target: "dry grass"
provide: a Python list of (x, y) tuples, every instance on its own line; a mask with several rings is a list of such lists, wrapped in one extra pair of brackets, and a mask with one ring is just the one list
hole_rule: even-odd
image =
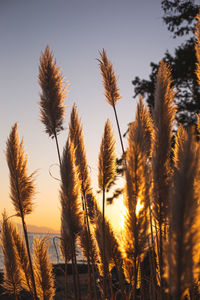
[[(70, 299), (72, 295), (76, 300), (84, 299), (85, 295), (81, 295), (80, 278), (77, 270), (76, 249), (78, 242), (82, 250), (83, 254), (87, 259), (89, 273), (88, 286), (88, 299), (133, 299), (152, 300), (183, 299), (187, 296), (191, 300), (200, 299), (199, 268), (199, 253), (200, 235), (199, 224), (200, 200), (200, 147), (195, 128), (186, 129), (180, 126), (175, 134), (175, 147), (172, 143), (176, 107), (174, 103), (174, 91), (171, 86), (172, 81), (170, 67), (161, 61), (156, 79), (155, 94), (155, 105), (152, 116), (140, 96), (137, 107), (136, 116), (129, 129), (126, 156), (121, 140), (125, 170), (124, 175), (125, 183), (124, 204), (126, 208), (125, 225), (120, 239), (105, 216), (106, 207), (105, 198), (106, 190), (116, 173), (115, 143), (109, 120), (105, 123), (104, 133), (100, 147), (98, 184), (102, 192), (102, 210), (92, 189), (84, 142), (82, 125), (78, 115), (76, 106), (73, 107), (69, 126), (69, 134), (60, 163), (61, 182), (60, 187), (61, 217), (61, 251), (66, 263), (65, 276), (65, 293), (61, 296)], [(15, 123), (8, 138), (6, 156), (10, 172), (11, 198), (17, 214), (21, 216), (24, 227), (26, 245), (4, 213), (3, 217), (1, 243), (3, 251), (5, 268), (3, 288), (9, 293), (17, 296), (24, 287), (36, 298), (33, 279), (36, 279), (37, 292), (39, 299), (53, 299), (55, 291), (51, 265), (48, 257), (46, 239), (34, 241), (34, 277), (30, 276), (31, 272), (31, 262), (28, 251), (24, 216), (32, 212), (33, 205), (32, 198), (34, 194), (34, 181), (33, 174), (27, 176), (27, 159), (24, 153), (23, 142), (20, 141)], [(41, 120), (45, 125), (47, 134), (55, 137), (58, 146), (56, 134), (63, 130), (64, 112), (63, 100), (65, 95), (64, 80), (48, 46), (40, 58), (39, 82), (42, 89), (41, 100)], [(108, 59), (104, 49), (100, 54), (99, 62), (107, 101), (113, 107), (119, 130), (120, 130), (115, 108), (117, 101), (121, 98), (112, 64)], [(200, 53), (200, 15), (198, 14), (196, 32), (197, 76), (200, 83), (199, 67)], [(73, 278), (67, 276), (67, 263), (72, 260)], [(197, 114), (197, 130), (199, 136), (200, 128), (200, 118)]]
[(41, 239), (40, 240), (36, 238), (34, 240), (33, 249), (34, 253), (33, 260), (36, 284), (37, 292), (39, 299), (44, 300), (49, 299), (49, 300), (53, 299), (55, 293), (54, 284), (54, 280), (52, 270), (52, 266), (50, 262), (49, 263), (48, 252), (48, 246), (47, 242), (48, 242), (46, 237), (45, 237)]
[(47, 46), (42, 54), (40, 58), (39, 73), (39, 83), (42, 89), (40, 104), (41, 122), (44, 124), (46, 133), (51, 137), (53, 137), (63, 129), (64, 114), (65, 110), (64, 105), (64, 99), (66, 95), (66, 90), (67, 86), (63, 76), (61, 73), (61, 69), (58, 67), (51, 51), (50, 50), (49, 46)]

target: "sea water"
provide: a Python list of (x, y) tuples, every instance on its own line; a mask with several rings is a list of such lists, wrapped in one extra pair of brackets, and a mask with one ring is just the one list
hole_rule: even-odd
[[(59, 245), (60, 243), (60, 241), (59, 236), (51, 233), (28, 233), (29, 242), (31, 251), (31, 255), (33, 253), (32, 249), (33, 241), (35, 237), (38, 238), (47, 237), (47, 243), (49, 243), (49, 249), (48, 251), (51, 264), (64, 263), (64, 261), (61, 254)], [(80, 248), (78, 248), (77, 251), (77, 262), (80, 263), (84, 263)], [(4, 267), (3, 261), (2, 250), (0, 246), (0, 271), (2, 271)]]

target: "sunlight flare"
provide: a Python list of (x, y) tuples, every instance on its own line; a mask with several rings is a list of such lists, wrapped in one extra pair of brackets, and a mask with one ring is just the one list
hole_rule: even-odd
[(136, 208), (136, 214), (138, 217), (139, 213), (144, 206), (144, 204), (141, 204), (141, 200), (138, 196)]

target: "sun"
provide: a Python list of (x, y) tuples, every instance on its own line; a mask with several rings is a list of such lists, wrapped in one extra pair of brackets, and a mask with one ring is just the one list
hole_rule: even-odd
[(140, 211), (144, 206), (144, 204), (141, 204), (141, 200), (138, 196), (136, 208), (136, 215), (138, 216)]
[[(119, 226), (122, 231), (124, 229), (126, 217), (128, 213), (128, 211), (123, 201), (120, 201), (119, 207), (120, 211), (120, 215)], [(144, 204), (141, 204), (141, 200), (138, 196), (136, 208), (136, 215), (138, 218), (139, 214), (139, 213), (144, 206)]]

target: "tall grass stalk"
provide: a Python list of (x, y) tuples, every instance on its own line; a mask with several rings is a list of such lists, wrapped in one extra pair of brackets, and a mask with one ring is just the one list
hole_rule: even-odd
[(33, 261), (35, 273), (37, 292), (39, 299), (46, 300), (52, 300), (55, 294), (54, 281), (54, 279), (52, 271), (52, 265), (49, 260), (48, 251), (47, 237), (44, 237), (40, 239), (36, 238), (34, 239), (33, 248), (33, 253), (34, 253), (33, 257)]
[(117, 125), (120, 140), (123, 156), (124, 160), (125, 158), (125, 152), (119, 123), (118, 116), (116, 110), (116, 105), (117, 101), (121, 99), (120, 91), (119, 90), (117, 86), (117, 81), (115, 73), (113, 69), (113, 66), (110, 61), (109, 61), (105, 50), (103, 49), (100, 53), (100, 59), (98, 59), (100, 66), (101, 74), (103, 79), (103, 83), (105, 91), (105, 96), (107, 101), (113, 108)]
[[(74, 146), (75, 152), (74, 150), (75, 156), (75, 163), (77, 167), (78, 171), (81, 189), (82, 200), (82, 204), (84, 212), (84, 221), (85, 225), (84, 230), (84, 235), (87, 241), (87, 243), (82, 243), (82, 247), (86, 246), (87, 259), (88, 263), (88, 268), (89, 282), (91, 282), (91, 272), (90, 261), (92, 262), (92, 266), (93, 280), (94, 287), (95, 299), (97, 299), (96, 283), (95, 272), (95, 268), (94, 257), (95, 253), (93, 253), (94, 247), (92, 246), (93, 242), (92, 240), (91, 233), (89, 218), (88, 209), (87, 199), (87, 195), (91, 193), (91, 182), (89, 174), (85, 148), (83, 133), (81, 122), (78, 116), (77, 109), (75, 105), (74, 105), (71, 113), (71, 117), (69, 127), (69, 131), (70, 139)], [(92, 292), (90, 289), (90, 295)], [(88, 247), (86, 244), (88, 243)]]
[(4, 268), (4, 281), (2, 285), (5, 291), (11, 295), (14, 295), (16, 300), (17, 300), (19, 294), (22, 289), (22, 280), (21, 273), (18, 261), (18, 256), (16, 246), (15, 246), (13, 234), (14, 228), (10, 221), (8, 221), (8, 218), (5, 212), (3, 214), (3, 219), (1, 229), (1, 239), (0, 241), (3, 254)]
[[(135, 122), (130, 125), (128, 136), (128, 146), (126, 154), (126, 161), (127, 165), (126, 176), (126, 186), (125, 205), (127, 209), (127, 213), (125, 221), (125, 242), (124, 244), (127, 262), (126, 266), (129, 264), (128, 268), (125, 267), (126, 273), (133, 287), (133, 298), (135, 299), (136, 295), (137, 283), (140, 262), (147, 246), (148, 236), (148, 223), (147, 216), (148, 203), (145, 198), (146, 194), (146, 188), (147, 188), (145, 172), (149, 151), (150, 153), (150, 147), (151, 131), (147, 132), (147, 127), (143, 120), (145, 111), (141, 101), (140, 102), (137, 109), (137, 117)], [(148, 145), (147, 138), (150, 140)], [(146, 135), (146, 142), (145, 139), (145, 133)], [(138, 207), (140, 204), (140, 210)], [(132, 282), (133, 278), (135, 282)]]
[(107, 120), (107, 121), (104, 128), (104, 133), (101, 144), (100, 148), (99, 161), (99, 166), (98, 181), (99, 187), (102, 191), (102, 198), (103, 196), (102, 203), (102, 209), (103, 217), (102, 221), (103, 243), (103, 255), (104, 277), (104, 296), (106, 300), (107, 295), (106, 286), (107, 274), (108, 276), (106, 269), (107, 269), (106, 265), (107, 265), (105, 250), (106, 252), (105, 225), (105, 193), (106, 189), (110, 182), (112, 182), (115, 176), (116, 169), (115, 148), (115, 143), (112, 131), (111, 130), (111, 125), (109, 120)]
[(14, 242), (18, 256), (18, 261), (21, 272), (22, 283), (22, 287), (26, 290), (30, 291), (30, 293), (32, 294), (32, 298), (34, 296), (34, 292), (32, 283), (31, 278), (31, 274), (29, 260), (25, 243), (21, 236), (18, 232), (17, 228), (12, 223), (12, 228), (11, 230)]
[(199, 185), (199, 169), (200, 149), (191, 130), (187, 133), (180, 124), (176, 139), (174, 154), (175, 168), (171, 185), (172, 189), (170, 201), (170, 226), (168, 246), (169, 272), (168, 277), (170, 290), (174, 300), (177, 299), (184, 299), (184, 297), (193, 283), (194, 272), (197, 266), (197, 263), (194, 259), (194, 255), (195, 245), (199, 245), (199, 241), (197, 235), (199, 210), (198, 205), (200, 188)]
[(61, 165), (61, 157), (58, 142), (57, 136), (59, 132), (63, 130), (63, 124), (65, 113), (64, 100), (66, 96), (67, 92), (67, 85), (63, 75), (61, 73), (61, 69), (57, 65), (52, 53), (50, 50), (49, 46), (47, 46), (42, 54), (41, 53), (39, 68), (39, 83), (42, 90), (40, 97), (40, 108), (41, 122), (44, 124), (46, 133), (52, 138), (55, 138), (59, 162)]
[[(68, 274), (68, 270), (67, 266), (69, 261), (72, 260), (71, 247), (70, 239), (70, 235), (68, 229), (68, 224), (66, 221), (66, 217), (65, 208), (66, 210), (64, 203), (62, 204), (61, 219), (61, 232), (60, 247), (61, 253), (65, 263), (65, 300), (68, 300), (69, 298), (69, 293)], [(75, 281), (75, 277), (73, 277), (74, 279), (74, 283)], [(75, 294), (76, 292), (76, 287), (75, 289)], [(74, 276), (75, 276), (74, 272), (73, 275)], [(75, 298), (77, 299), (77, 295)]]
[(30, 251), (27, 231), (27, 227), (25, 221), (25, 216), (31, 213), (33, 208), (33, 201), (32, 199), (34, 195), (35, 189), (34, 182), (34, 178), (35, 172), (30, 175), (27, 174), (27, 158), (24, 151), (23, 144), (23, 140), (19, 143), (19, 137), (18, 133), (17, 124), (15, 123), (11, 130), (8, 140), (7, 139), (6, 158), (10, 173), (10, 196), (13, 204), (16, 211), (17, 215), (21, 217), (24, 234), (29, 261), (31, 276), (34, 294), (34, 299), (37, 299), (37, 296), (35, 282)]
[[(62, 212), (62, 223), (63, 221), (62, 227), (64, 227), (69, 239), (71, 247), (72, 260), (72, 264), (74, 269), (74, 273), (76, 277), (74, 284), (75, 288), (75, 293), (77, 290), (77, 296), (79, 300), (81, 298), (80, 291), (79, 279), (79, 275), (77, 271), (76, 258), (76, 248), (75, 244), (77, 236), (80, 232), (82, 227), (82, 218), (83, 220), (82, 213), (80, 207), (81, 203), (79, 191), (79, 182), (77, 176), (77, 172), (74, 163), (73, 145), (69, 143), (69, 138), (63, 151), (63, 156), (61, 162), (61, 192), (60, 192)], [(67, 235), (63, 237), (67, 238)]]
[(171, 86), (171, 72), (169, 66), (165, 62), (161, 61), (159, 67), (156, 79), (154, 106), (153, 112), (154, 128), (154, 139), (152, 145), (152, 165), (153, 185), (152, 196), (154, 207), (154, 215), (156, 222), (156, 226), (158, 226), (158, 243), (157, 247), (158, 251), (160, 274), (160, 282), (161, 294), (163, 294), (163, 277), (164, 267), (163, 238), (163, 233), (166, 229), (168, 217), (167, 214), (168, 210), (169, 192), (169, 185), (171, 173), (170, 160), (170, 156), (172, 141), (172, 131), (174, 123), (176, 110), (174, 102), (174, 97), (175, 93)]

